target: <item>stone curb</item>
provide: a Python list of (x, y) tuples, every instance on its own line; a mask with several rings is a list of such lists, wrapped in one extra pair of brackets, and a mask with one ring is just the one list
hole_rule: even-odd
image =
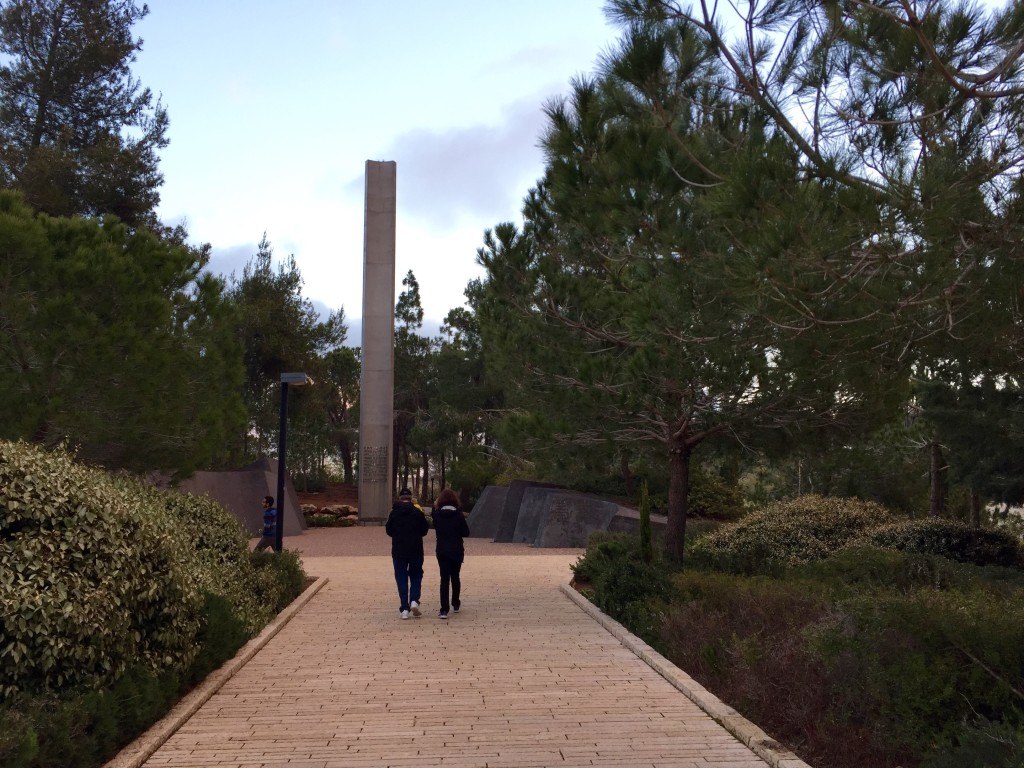
[(321, 576), (280, 613), (255, 637), (246, 643), (233, 658), (211, 673), (198, 685), (175, 705), (170, 712), (122, 750), (111, 760), (105, 764), (103, 768), (139, 768), (150, 757), (205, 703), (288, 623), (301, 608), (305, 606), (328, 581), (327, 576)]
[(571, 600), (606, 629), (619, 641), (740, 741), (774, 768), (812, 768), (782, 745), (704, 688), (666, 658), (633, 634), (624, 626), (602, 612), (570, 585), (560, 584), (560, 590)]

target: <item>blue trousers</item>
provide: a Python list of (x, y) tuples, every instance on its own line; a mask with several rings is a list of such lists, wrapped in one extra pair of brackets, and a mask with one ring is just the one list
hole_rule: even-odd
[(393, 557), (396, 584), (400, 601), (400, 610), (404, 611), (410, 609), (410, 602), (420, 602), (421, 590), (423, 572), (423, 557), (413, 558), (403, 558)]

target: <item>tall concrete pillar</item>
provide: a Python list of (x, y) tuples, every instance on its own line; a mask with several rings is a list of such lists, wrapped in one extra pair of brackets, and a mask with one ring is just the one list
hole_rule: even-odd
[(396, 223), (396, 163), (392, 161), (366, 161), (362, 325), (362, 362), (360, 388), (359, 471), (359, 514), (362, 522), (379, 522), (386, 519), (392, 504), (391, 479), (393, 462), (394, 356), (395, 261)]

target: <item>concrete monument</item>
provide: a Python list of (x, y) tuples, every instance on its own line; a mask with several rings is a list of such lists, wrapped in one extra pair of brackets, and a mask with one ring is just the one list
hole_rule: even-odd
[(384, 522), (391, 508), (392, 443), (393, 439), (395, 265), (396, 219), (396, 163), (392, 161), (367, 161), (365, 175), (364, 259), (362, 313), (362, 362), (360, 388), (359, 463), (359, 515), (361, 522)]

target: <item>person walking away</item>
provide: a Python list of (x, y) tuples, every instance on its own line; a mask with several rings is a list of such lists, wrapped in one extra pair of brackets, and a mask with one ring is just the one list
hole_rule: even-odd
[(429, 529), (429, 525), (423, 512), (412, 503), (412, 492), (407, 488), (402, 488), (385, 524), (386, 534), (392, 538), (392, 556), (396, 582), (400, 603), (400, 615), (402, 619), (409, 619), (410, 613), (415, 617), (421, 616), (420, 605), (424, 555), (423, 540)]
[(276, 541), (276, 531), (277, 511), (274, 502), (274, 497), (270, 496), (265, 496), (263, 502), (263, 527), (261, 539), (256, 546), (254, 551), (261, 551), (267, 548), (274, 548)]
[(461, 587), (460, 572), (464, 557), (464, 537), (471, 535), (467, 521), (460, 507), (457, 495), (450, 489), (444, 489), (439, 495), (434, 505), (433, 518), (436, 537), (436, 555), (440, 572), (440, 604), (439, 619), (448, 619), (450, 609), (458, 614), (461, 605), (460, 596)]

